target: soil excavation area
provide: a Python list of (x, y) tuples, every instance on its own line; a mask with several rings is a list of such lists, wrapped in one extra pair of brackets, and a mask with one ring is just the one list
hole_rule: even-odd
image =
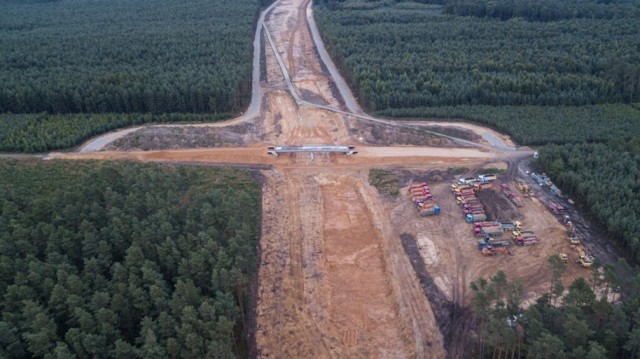
[[(562, 225), (538, 202), (529, 199), (522, 208), (507, 208), (504, 201), (495, 201), (496, 215), (518, 218), (543, 239), (538, 247), (514, 248), (512, 256), (482, 257), (477, 248), (471, 225), (467, 224), (448, 187), (453, 178), (448, 169), (465, 167), (472, 173), (501, 161), (507, 162), (509, 177), (519, 161), (531, 152), (515, 150), (504, 136), (475, 125), (429, 124), (425, 128), (371, 121), (344, 113), (343, 101), (332, 78), (322, 68), (307, 22), (308, 0), (281, 0), (265, 18), (265, 32), (274, 42), (265, 41), (266, 75), (261, 84), (264, 93), (260, 114), (255, 118), (230, 121), (227, 125), (153, 126), (133, 129), (108, 141), (91, 141), (107, 151), (50, 154), (47, 158), (156, 161), (207, 164), (234, 164), (260, 169), (264, 180), (258, 283), (255, 316), (255, 355), (264, 358), (426, 358), (463, 357), (471, 319), (467, 309), (471, 298), (469, 283), (479, 276), (490, 276), (502, 268), (510, 278), (524, 277), (530, 300), (547, 290), (550, 274), (545, 261), (549, 255), (568, 251)], [(425, 181), (431, 182), (433, 194), (442, 208), (442, 215), (427, 218), (419, 217), (404, 189), (400, 198), (385, 198), (367, 183), (371, 167), (386, 167), (398, 173), (403, 185)], [(358, 154), (350, 156), (330, 154), (300, 153), (278, 157), (267, 154), (267, 145), (355, 145)], [(485, 144), (479, 147), (454, 147), (455, 137)], [(566, 283), (576, 276), (590, 274), (569, 264)], [(437, 136), (434, 129), (445, 128), (449, 137)]]
[(256, 336), (259, 357), (441, 357), (445, 355), (440, 333), (427, 300), (421, 292), (412, 268), (399, 243), (390, 231), (374, 190), (361, 178), (367, 171), (350, 171), (346, 174), (337, 174), (334, 169), (320, 170), (315, 176), (303, 169), (273, 170), (267, 173), (268, 190), (263, 196), (264, 220), (262, 247), (262, 262), (257, 309), (258, 326)]

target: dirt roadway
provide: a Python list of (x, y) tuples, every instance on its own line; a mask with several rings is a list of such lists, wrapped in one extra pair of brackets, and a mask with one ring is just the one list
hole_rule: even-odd
[(259, 357), (307, 357), (311, 358), (344, 357), (431, 357), (438, 358), (444, 356), (440, 333), (427, 302), (421, 293), (412, 269), (399, 243), (390, 231), (374, 190), (365, 183), (366, 171), (350, 171), (340, 176), (334, 168), (326, 168), (313, 175), (303, 169), (272, 170), (267, 173), (268, 190), (263, 197), (264, 223), (262, 238), (262, 260), (257, 312), (257, 347)]

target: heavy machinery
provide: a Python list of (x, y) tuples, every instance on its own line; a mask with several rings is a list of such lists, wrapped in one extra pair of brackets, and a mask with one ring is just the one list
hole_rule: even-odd
[(531, 195), (528, 185), (522, 182), (517, 182), (517, 187), (520, 192), (522, 192), (524, 198), (529, 198)]
[(580, 244), (580, 242), (576, 235), (576, 232), (575, 227), (571, 221), (570, 220), (565, 222), (565, 223), (567, 230), (567, 235), (569, 240), (572, 245), (576, 245)]
[(470, 189), (472, 189), (473, 188), (465, 184), (452, 184), (450, 187), (451, 191), (453, 192), (465, 190)]
[(568, 255), (564, 253), (560, 253), (559, 256), (562, 261), (566, 263), (568, 262)]
[(537, 245), (540, 241), (540, 240), (537, 236), (533, 235), (530, 236), (520, 237), (519, 236), (516, 240), (516, 244), (520, 246), (532, 246)]
[(476, 213), (472, 214), (467, 214), (465, 218), (466, 218), (466, 222), (470, 223), (473, 222), (486, 221), (487, 217), (485, 213)]
[(578, 245), (575, 247), (579, 257), (576, 262), (580, 264), (583, 267), (587, 268), (591, 267), (593, 263), (593, 259), (585, 252), (582, 246)]
[(492, 183), (488, 182), (484, 183), (480, 183), (475, 185), (474, 188), (476, 190), (480, 190), (487, 189), (492, 187)]
[(526, 236), (532, 235), (536, 234), (532, 231), (526, 231), (516, 230), (512, 232), (512, 237), (516, 242), (518, 238), (522, 238)]
[(520, 197), (514, 192), (510, 190), (509, 186), (506, 184), (501, 184), (500, 187), (503, 194), (513, 203), (519, 208), (522, 204)]
[(470, 209), (469, 210), (468, 208), (464, 209), (465, 216), (467, 214), (471, 214), (484, 213), (484, 209), (480, 208)]
[(515, 231), (520, 229), (521, 227), (521, 222), (517, 221), (512, 222), (506, 223), (497, 222), (502, 228), (503, 231)]
[(501, 227), (498, 225), (492, 225), (494, 226), (490, 226), (476, 227), (478, 231), (474, 228), (474, 232), (478, 233), (484, 237), (499, 237), (503, 235), (503, 231)]
[(481, 203), (481, 201), (476, 197), (466, 197), (468, 198), (457, 197), (459, 203), (462, 204), (474, 204)]
[(497, 178), (498, 177), (494, 174), (480, 174), (482, 175), (478, 175), (478, 180), (484, 183), (485, 183), (496, 180)]
[(423, 183), (415, 184), (410, 185), (410, 190), (415, 188), (419, 188), (428, 187), (428, 184), (425, 182), (421, 182)]
[(437, 215), (441, 213), (441, 210), (439, 206), (437, 205), (432, 206), (427, 208), (422, 208), (419, 210), (419, 214), (422, 216), (428, 216)]
[(554, 202), (550, 201), (547, 204), (548, 208), (555, 214), (563, 214), (564, 212), (564, 207)]
[(484, 256), (491, 256), (499, 253), (508, 254), (512, 254), (509, 250), (511, 244), (509, 241), (501, 240), (492, 240), (488, 238), (478, 240), (478, 248)]
[(458, 184), (462, 185), (467, 184), (470, 182), (474, 181), (477, 178), (473, 177), (469, 177), (465, 178), (461, 178), (458, 180)]
[(413, 203), (415, 204), (418, 209), (419, 214), (422, 216), (428, 216), (437, 215), (441, 213), (441, 208), (438, 206), (430, 192), (429, 185), (425, 182), (409, 186), (409, 191), (411, 195)]

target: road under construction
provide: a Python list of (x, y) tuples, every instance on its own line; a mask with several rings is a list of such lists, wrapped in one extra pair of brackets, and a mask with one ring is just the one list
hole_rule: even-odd
[[(47, 159), (75, 159), (128, 160), (219, 165), (260, 166), (264, 181), (260, 246), (260, 265), (257, 284), (254, 337), (255, 356), (267, 358), (296, 357), (331, 358), (411, 357), (424, 358), (462, 357), (470, 317), (465, 314), (471, 299), (468, 284), (479, 276), (489, 276), (501, 268), (511, 276), (523, 277), (533, 299), (545, 290), (552, 273), (544, 269), (547, 256), (562, 251), (564, 228), (535, 198), (515, 212), (547, 241), (538, 246), (526, 248), (512, 256), (485, 258), (478, 254), (469, 225), (460, 220), (454, 199), (440, 201), (441, 215), (422, 218), (405, 199), (383, 197), (368, 181), (369, 169), (383, 167), (415, 175), (415, 180), (431, 175), (430, 191), (438, 198), (451, 198), (444, 174), (451, 168), (466, 168), (469, 172), (489, 166), (505, 167), (507, 176), (517, 172), (517, 163), (534, 152), (514, 146), (509, 137), (478, 125), (459, 123), (405, 122), (374, 118), (364, 113), (329, 59), (314, 25), (311, 0), (278, 0), (262, 12), (254, 41), (254, 86), (251, 106), (242, 116), (224, 123), (188, 125), (153, 125), (121, 130), (92, 139), (74, 152), (48, 154)], [(422, 282), (400, 239), (413, 237), (437, 298), (425, 292)], [(265, 51), (266, 77), (260, 81), (260, 52)], [(578, 268), (567, 271), (566, 280), (581, 274)], [(446, 310), (435, 302), (446, 302)], [(261, 50), (262, 37), (268, 46)]]

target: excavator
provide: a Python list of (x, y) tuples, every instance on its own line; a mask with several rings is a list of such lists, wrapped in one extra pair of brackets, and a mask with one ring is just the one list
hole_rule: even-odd
[(527, 198), (531, 196), (531, 193), (529, 189), (528, 185), (522, 182), (517, 182), (516, 187), (523, 193), (523, 197)]
[(582, 247), (581, 245), (575, 246), (579, 256), (579, 257), (577, 261), (581, 266), (587, 268), (591, 267), (593, 263), (593, 259), (589, 256), (587, 254)]
[(572, 245), (579, 245), (580, 243), (579, 239), (577, 238), (576, 233), (575, 227), (571, 221), (567, 220), (565, 223), (567, 230), (568, 239)]

